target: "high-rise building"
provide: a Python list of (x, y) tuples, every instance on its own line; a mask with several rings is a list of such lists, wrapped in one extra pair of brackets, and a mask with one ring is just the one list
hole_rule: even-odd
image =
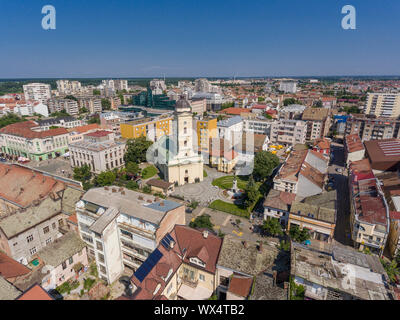
[(273, 143), (280, 143), (293, 145), (298, 144), (304, 144), (306, 140), (307, 126), (306, 122), (299, 120), (281, 120), (272, 123), (270, 131), (270, 141)]
[(59, 112), (64, 109), (69, 115), (75, 115), (79, 114), (79, 109), (78, 102), (74, 100), (70, 99), (64, 99), (54, 98), (56, 99), (51, 99), (47, 101), (49, 110), (50, 113)]
[(295, 81), (291, 81), (285, 80), (280, 82), (279, 90), (284, 92), (287, 93), (296, 93), (297, 91), (297, 82)]
[(374, 115), (378, 117), (386, 117), (397, 118), (400, 114), (400, 93), (368, 93), (367, 98), (366, 104), (364, 110), (364, 114)]
[(202, 79), (196, 79), (195, 82), (195, 89), (194, 87), (195, 92), (211, 92), (211, 86), (210, 82), (206, 79), (204, 78), (200, 78)]
[(55, 82), (57, 83), (57, 89), (60, 94), (72, 94), (80, 91), (81, 87), (81, 83), (79, 81), (59, 80)]
[(25, 101), (32, 100), (38, 101), (42, 103), (46, 103), (49, 98), (50, 100), (51, 96), (51, 87), (49, 84), (37, 83), (32, 83), (24, 85), (23, 84), (23, 88), (25, 97)]
[(115, 90), (121, 91), (124, 90), (128, 91), (128, 82), (127, 80), (117, 79), (118, 80), (114, 80), (114, 86)]

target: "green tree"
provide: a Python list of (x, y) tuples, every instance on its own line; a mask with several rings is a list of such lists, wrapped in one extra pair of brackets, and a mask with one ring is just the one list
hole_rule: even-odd
[(78, 102), (78, 100), (75, 96), (71, 95), (68, 95), (64, 98), (67, 99), (73, 100)]
[(102, 98), (101, 101), (102, 109), (105, 110), (110, 110), (111, 108), (111, 103), (108, 99)]
[(257, 200), (259, 196), (259, 193), (253, 177), (252, 175), (250, 176), (245, 188), (245, 194), (246, 198), (245, 203), (246, 207), (251, 207)]
[(115, 172), (111, 171), (104, 171), (106, 172), (102, 172), (95, 178), (95, 182), (96, 186), (103, 186), (112, 185), (116, 179), (116, 175)]
[(319, 101), (315, 102), (313, 107), (316, 108), (322, 108), (323, 106), (322, 101), (321, 100), (317, 100)]
[(86, 164), (80, 167), (75, 167), (74, 169), (74, 173), (73, 175), (74, 179), (83, 182), (87, 182), (91, 180), (92, 174), (90, 170), (90, 167)]
[(211, 230), (213, 230), (214, 225), (212, 223), (210, 219), (210, 215), (206, 214), (204, 214), (195, 218), (195, 220), (190, 222), (189, 226), (192, 228), (205, 228)]
[(300, 101), (296, 100), (298, 99), (292, 98), (286, 98), (285, 100), (284, 98), (283, 104), (284, 102), (284, 106), (292, 105), (293, 104), (300, 104)]
[(0, 128), (2, 128), (8, 125), (19, 122), (26, 121), (25, 119), (21, 118), (14, 114), (8, 114), (0, 118)]
[(274, 236), (278, 236), (283, 235), (283, 233), (281, 225), (278, 219), (276, 218), (270, 218), (266, 220), (265, 220), (263, 225), (262, 228), (268, 235)]
[(396, 283), (397, 277), (399, 275), (400, 271), (398, 267), (396, 260), (392, 260), (391, 262), (385, 261), (384, 259), (380, 258), (380, 260), (389, 278), (392, 283)]
[(138, 164), (135, 162), (131, 162), (133, 161), (129, 162), (128, 162), (125, 167), (126, 168), (126, 172), (132, 174), (132, 175), (136, 175), (139, 171), (140, 170)]
[(289, 233), (292, 239), (295, 241), (300, 243), (310, 239), (310, 235), (308, 231), (305, 229), (300, 229), (299, 226), (295, 225), (290, 228), (290, 232)]
[(96, 89), (93, 90), (93, 95), (100, 95), (101, 94), (100, 90)]
[(87, 113), (89, 110), (87, 108), (83, 107), (79, 109), (79, 114)]
[(254, 159), (254, 165), (253, 174), (256, 180), (259, 181), (263, 181), (268, 178), (271, 174), (274, 168), (278, 166), (280, 162), (278, 157), (270, 152), (265, 151), (261, 151), (261, 152), (256, 153)]
[(91, 117), (88, 121), (88, 124), (93, 124), (95, 123), (100, 124), (100, 118), (97, 116), (93, 116), (95, 117)]
[(124, 158), (125, 163), (131, 162), (140, 163), (146, 161), (146, 155), (147, 149), (151, 146), (153, 142), (146, 139), (146, 137), (142, 136), (141, 137), (133, 139), (128, 140), (127, 145), (127, 149)]
[(265, 98), (261, 96), (259, 97), (258, 98), (258, 102), (264, 102), (265, 100)]

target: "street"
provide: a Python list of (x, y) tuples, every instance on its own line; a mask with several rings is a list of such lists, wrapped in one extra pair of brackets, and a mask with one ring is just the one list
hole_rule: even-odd
[[(336, 241), (344, 245), (352, 246), (352, 243), (350, 235), (350, 216), (349, 193), (348, 184), (347, 169), (345, 168), (344, 149), (343, 145), (333, 142), (331, 144), (331, 154), (334, 156), (328, 169), (329, 176), (334, 178), (333, 187), (337, 192), (337, 217), (334, 238)], [(338, 167), (343, 171), (341, 173), (337, 172)]]

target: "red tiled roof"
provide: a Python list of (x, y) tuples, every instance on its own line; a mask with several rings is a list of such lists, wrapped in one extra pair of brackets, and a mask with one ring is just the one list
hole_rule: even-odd
[(236, 296), (243, 297), (245, 298), (249, 296), (252, 286), (253, 282), (253, 278), (249, 277), (247, 277), (233, 276), (229, 284), (229, 287), (228, 292), (235, 294)]
[(350, 135), (346, 135), (345, 139), (345, 143), (347, 150), (348, 153), (364, 150), (364, 146), (358, 134), (352, 134)]
[(314, 141), (314, 147), (320, 149), (329, 149), (330, 147), (330, 141), (328, 139), (324, 138), (319, 138)]
[(67, 220), (71, 222), (76, 225), (78, 224), (76, 213), (72, 214), (74, 215), (69, 216)]
[(257, 104), (253, 105), (251, 109), (258, 109), (262, 110), (267, 108), (267, 105), (263, 104)]
[(239, 108), (231, 107), (232, 108), (227, 108), (221, 111), (220, 112), (220, 113), (224, 113), (234, 115), (240, 115), (242, 113), (249, 113), (251, 112), (250, 109), (243, 108)]
[(103, 137), (108, 135), (112, 133), (110, 131), (100, 130), (98, 131), (97, 131), (86, 134), (86, 136), (97, 137)]
[(35, 285), (26, 291), (20, 296), (15, 300), (54, 300), (54, 299), (50, 297), (50, 295), (39, 285), (37, 284)]
[(31, 270), (13, 259), (5, 254), (5, 253), (0, 252), (0, 274), (3, 278), (7, 279), (17, 277), (28, 274)]
[(390, 219), (396, 220), (400, 220), (400, 212), (396, 211), (390, 211)]
[(90, 124), (82, 126), (75, 127), (67, 130), (70, 132), (76, 132), (81, 133), (81, 134), (91, 130), (100, 129), (100, 125), (99, 125), (95, 123), (94, 124)]
[(68, 134), (68, 131), (64, 128), (49, 129), (49, 130), (37, 132), (32, 130), (33, 127), (38, 127), (38, 124), (33, 121), (24, 121), (17, 123), (11, 124), (1, 129), (0, 128), (0, 132), (3, 133), (23, 137), (28, 139), (32, 139), (37, 138), (42, 139), (48, 137), (56, 136), (64, 134)]
[(65, 184), (62, 182), (53, 178), (42, 174), (36, 171), (16, 165), (9, 165), (1, 163), (0, 166), (0, 197), (8, 201), (13, 202), (22, 207), (27, 207), (35, 200), (44, 198), (52, 192), (56, 193), (65, 189)]

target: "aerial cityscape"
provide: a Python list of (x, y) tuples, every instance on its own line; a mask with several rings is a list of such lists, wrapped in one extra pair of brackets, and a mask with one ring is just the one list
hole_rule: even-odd
[[(400, 300), (400, 75), (398, 56), (391, 73), (387, 67), (390, 54), (378, 72), (379, 63), (368, 56), (362, 57), (357, 68), (365, 67), (364, 71), (336, 74), (333, 60), (326, 59), (327, 69), (305, 71), (300, 68), (290, 72), (282, 65), (282, 71), (243, 72), (248, 61), (227, 73), (225, 62), (209, 62), (214, 74), (199, 58), (199, 69), (188, 66), (186, 74), (179, 65), (173, 72), (170, 67), (117, 70), (118, 54), (112, 64), (107, 65), (101, 52), (92, 54), (100, 74), (78, 63), (80, 68), (68, 70), (70, 62), (50, 58), (47, 67), (42, 57), (28, 61), (19, 53), (4, 53), (10, 57), (10, 62), (0, 64), (0, 300), (114, 300), (131, 302), (139, 300), (201, 300), (236, 304), (248, 300)], [(40, 10), (32, 37), (43, 31), (46, 35), (37, 46), (47, 47), (47, 38), (62, 32), (65, 4), (49, 8), (49, 30), (42, 30)], [(336, 11), (338, 32), (357, 32), (362, 26), (342, 28), (339, 23), (346, 13), (340, 11), (344, 5), (340, 3)], [(51, 11), (55, 7), (60, 18), (53, 25)], [(33, 11), (43, 5), (25, 4)], [(176, 44), (176, 54), (181, 57), (182, 46)], [(70, 53), (72, 59), (79, 59), (79, 52)], [(157, 64), (159, 53), (154, 53), (153, 63)], [(167, 54), (174, 52), (172, 40)], [(182, 318), (191, 310), (182, 309)], [(190, 21), (181, 20), (192, 29)], [(19, 5), (8, 3), (9, 9)], [(159, 314), (173, 312), (162, 309)]]

